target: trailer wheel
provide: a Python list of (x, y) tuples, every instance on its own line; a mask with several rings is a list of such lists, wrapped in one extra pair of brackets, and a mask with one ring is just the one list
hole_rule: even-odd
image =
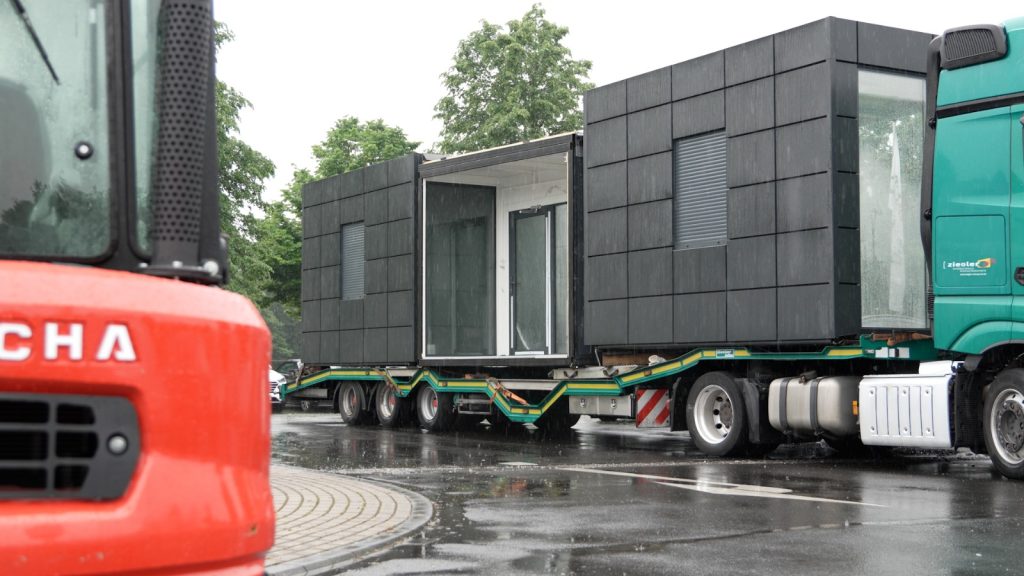
[(377, 418), (381, 426), (387, 428), (395, 428), (401, 426), (406, 419), (408, 404), (406, 399), (397, 397), (388, 385), (380, 384), (376, 388), (374, 406)]
[(347, 424), (352, 425), (359, 425), (364, 423), (367, 419), (367, 403), (362, 385), (356, 382), (344, 382), (339, 385), (337, 396), (337, 408), (342, 421)]
[(990, 387), (984, 404), (983, 419), (984, 436), (986, 447), (995, 468), (1006, 477), (1019, 480), (1024, 479), (1024, 369), (1008, 369), (998, 374)]
[(544, 413), (534, 424), (539, 429), (544, 433), (553, 435), (558, 434), (568, 434), (573, 426), (580, 420), (580, 414), (571, 414), (570, 412), (568, 399), (564, 398), (559, 400)]
[(724, 372), (710, 372), (699, 377), (691, 388), (687, 399), (686, 410), (686, 420), (690, 435), (697, 447), (706, 454), (714, 456), (724, 456), (742, 453), (747, 443), (747, 427), (745, 407), (740, 389), (730, 375)]
[(454, 401), (451, 394), (439, 394), (430, 385), (423, 385), (418, 390), (416, 402), (416, 412), (421, 428), (433, 432), (440, 432), (449, 430), (453, 427), (455, 419)]

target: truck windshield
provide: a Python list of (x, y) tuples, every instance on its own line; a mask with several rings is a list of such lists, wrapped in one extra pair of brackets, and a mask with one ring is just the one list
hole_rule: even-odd
[(0, 2), (0, 257), (47, 257), (70, 260), (95, 258), (107, 252), (111, 241), (110, 145), (106, 76), (107, 54), (106, 38), (107, 4), (99, 0), (4, 0)]

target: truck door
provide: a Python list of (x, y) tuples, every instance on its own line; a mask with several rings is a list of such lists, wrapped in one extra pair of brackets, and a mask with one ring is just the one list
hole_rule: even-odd
[(1012, 308), (1011, 317), (1014, 322), (1012, 340), (1024, 340), (1024, 331), (1020, 327), (1024, 321), (1024, 104), (1019, 104), (1012, 107), (1010, 116), (1011, 126), (1011, 189), (1009, 219), (1010, 240), (1009, 245), (1010, 260), (1009, 265), (1011, 277)]
[[(1009, 261), (1011, 132), (1021, 131), (1008, 106), (973, 112), (962, 108), (949, 110), (945, 116), (941, 107), (936, 131), (933, 202), (933, 243), (932, 268), (935, 297), (935, 342), (938, 347), (968, 353), (978, 353), (993, 341), (1010, 338), (1011, 287), (1013, 268)], [(1024, 252), (1016, 256), (1024, 267)], [(1020, 137), (1018, 132), (1015, 141), (1019, 149)]]

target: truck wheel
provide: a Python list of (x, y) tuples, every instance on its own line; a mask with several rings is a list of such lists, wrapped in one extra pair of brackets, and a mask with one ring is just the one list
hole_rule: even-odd
[(382, 384), (377, 386), (375, 396), (375, 409), (377, 418), (381, 426), (387, 428), (395, 428), (400, 426), (405, 419), (406, 408), (408, 403), (402, 398), (397, 397), (388, 386)]
[(551, 435), (568, 434), (573, 426), (580, 420), (580, 414), (570, 414), (568, 399), (560, 399), (543, 414), (534, 424), (539, 429), (543, 432)]
[(416, 412), (421, 428), (433, 432), (440, 432), (450, 430), (454, 424), (455, 418), (454, 402), (451, 394), (439, 394), (430, 385), (424, 385), (418, 390), (416, 402)]
[(983, 423), (985, 444), (994, 466), (1000, 473), (1009, 478), (1019, 480), (1024, 479), (1024, 369), (1008, 369), (998, 374), (990, 387), (984, 404)]
[(699, 450), (711, 456), (724, 456), (742, 453), (747, 443), (747, 426), (745, 408), (741, 392), (731, 376), (724, 372), (710, 372), (699, 377), (690, 390), (686, 406), (686, 421), (690, 435)]
[(301, 399), (299, 403), (300, 409), (303, 412), (307, 412), (311, 410), (313, 406), (311, 401), (307, 399)]
[(339, 387), (337, 394), (337, 405), (339, 414), (343, 422), (350, 425), (358, 425), (363, 424), (366, 420), (366, 414), (367, 404), (363, 387), (359, 383), (353, 382), (343, 382)]

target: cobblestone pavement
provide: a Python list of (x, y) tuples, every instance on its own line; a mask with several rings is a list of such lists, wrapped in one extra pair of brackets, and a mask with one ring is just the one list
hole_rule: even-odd
[(266, 569), (269, 576), (290, 576), (296, 574), (325, 574), (343, 566), (359, 556), (405, 536), (425, 524), (433, 514), (431, 504), (423, 497), (405, 490), (340, 475), (274, 464), (271, 468), (271, 480), (276, 511), (275, 544), (266, 558)]

